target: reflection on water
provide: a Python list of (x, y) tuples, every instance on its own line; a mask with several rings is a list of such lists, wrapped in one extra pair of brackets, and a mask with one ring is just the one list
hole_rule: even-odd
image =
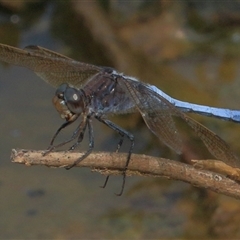
[[(112, 177), (106, 189), (97, 188), (103, 183), (104, 178), (85, 169), (75, 169), (68, 171), (61, 169), (50, 169), (43, 167), (28, 167), (15, 165), (8, 162), (11, 148), (45, 149), (48, 145), (52, 135), (62, 122), (50, 103), (54, 90), (28, 70), (1, 64), (0, 90), (1, 134), (2, 140), (0, 146), (0, 185), (1, 195), (0, 202), (1, 216), (0, 220), (1, 238), (128, 238), (174, 238), (239, 237), (236, 229), (238, 205), (234, 200), (181, 183), (162, 179), (134, 178), (127, 179), (127, 186), (125, 194), (118, 198), (114, 194), (120, 188), (121, 177)], [(63, 2), (42, 1), (32, 3), (16, 2), (6, 5), (1, 5), (0, 20), (0, 29), (1, 43), (22, 47), (31, 44), (37, 44), (85, 62), (114, 67), (121, 71), (157, 86), (173, 97), (188, 101), (215, 106), (239, 108), (239, 42), (238, 18), (234, 19), (234, 2), (224, 7), (222, 11), (207, 4), (156, 1), (152, 3), (145, 1), (127, 6), (120, 5), (120, 1), (101, 1), (100, 8), (95, 1), (89, 4), (84, 1)], [(149, 154), (177, 159), (176, 155), (156, 140), (143, 123), (139, 115), (114, 116), (115, 122), (132, 132), (136, 138), (135, 152)], [(238, 149), (239, 142), (238, 125), (212, 119), (196, 116), (195, 118), (223, 137), (240, 156)], [(114, 150), (118, 141), (114, 133), (99, 123), (93, 122), (96, 138), (96, 150)], [(183, 137), (189, 149), (200, 149), (198, 157), (207, 155), (186, 127), (182, 127)], [(61, 140), (67, 138), (73, 128), (63, 132)], [(81, 149), (88, 147), (86, 141)], [(123, 151), (129, 146), (126, 141)]]

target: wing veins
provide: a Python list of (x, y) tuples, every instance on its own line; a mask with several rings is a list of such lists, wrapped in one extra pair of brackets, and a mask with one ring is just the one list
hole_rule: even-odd
[[(148, 119), (144, 116), (148, 110), (143, 107), (144, 101), (150, 102), (147, 100), (148, 99), (142, 100), (141, 91), (138, 91), (136, 85), (140, 86), (144, 91), (148, 92), (149, 97), (151, 97), (151, 101), (155, 102), (153, 107), (150, 103), (150, 109), (153, 109), (158, 101), (161, 107), (157, 106), (156, 110), (155, 108), (156, 115), (154, 119), (159, 125), (163, 120), (165, 127), (169, 128), (168, 124), (166, 122), (161, 115), (164, 113), (162, 107), (164, 107), (166, 111), (170, 113), (165, 115), (171, 118), (171, 116), (175, 116), (179, 117), (185, 121), (194, 131), (196, 135), (200, 138), (207, 148), (212, 155), (218, 159), (223, 161), (227, 164), (233, 167), (240, 166), (240, 162), (238, 158), (231, 150), (228, 144), (221, 138), (216, 134), (209, 129), (204, 126), (177, 109), (177, 108), (164, 98), (149, 88), (149, 86), (145, 84), (140, 83), (136, 84), (137, 83), (132, 83), (133, 81), (128, 79), (126, 82), (122, 81), (126, 87), (129, 93), (132, 97), (137, 106), (138, 109), (142, 115), (147, 125), (153, 133), (157, 135), (154, 131), (154, 125), (152, 130), (151, 128), (152, 126), (148, 123), (153, 119)], [(176, 128), (172, 128), (172, 123), (170, 123), (170, 127), (171, 128), (167, 130), (168, 134), (175, 134), (174, 129)], [(160, 139), (166, 143), (166, 139), (162, 139), (160, 135)], [(160, 121), (155, 119), (160, 116)], [(131, 87), (132, 84), (136, 86), (135, 87)], [(174, 149), (171, 145), (169, 146)], [(162, 133), (159, 134), (162, 135)]]
[(62, 55), (38, 46), (29, 46), (24, 49), (21, 49), (2, 44), (0, 44), (0, 60), (16, 65), (28, 68), (33, 71), (49, 84), (56, 87), (65, 82), (78, 88), (82, 86), (87, 80), (99, 72), (102, 68), (94, 65), (82, 63), (71, 59)]

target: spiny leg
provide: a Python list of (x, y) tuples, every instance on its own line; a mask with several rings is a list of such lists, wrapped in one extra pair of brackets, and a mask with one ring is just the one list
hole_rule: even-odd
[[(119, 142), (117, 146), (117, 148), (115, 152), (118, 153), (122, 145), (124, 138), (124, 134), (123, 134), (119, 132), (119, 134), (121, 137)], [(108, 182), (110, 175), (106, 176), (106, 178), (104, 184), (101, 186), (99, 187), (104, 188), (105, 188)]]
[[(75, 166), (80, 162), (86, 158), (92, 151), (94, 147), (94, 138), (93, 131), (92, 122), (90, 118), (91, 117), (87, 117), (86, 121), (85, 125), (86, 124), (88, 128), (89, 138), (89, 149), (78, 159), (72, 164), (64, 168), (68, 170)], [(80, 138), (79, 142), (83, 140), (82, 139), (84, 134), (84, 132), (82, 136), (80, 133), (79, 140)], [(86, 125), (85, 127), (82, 129), (86, 129)]]
[(61, 131), (63, 129), (68, 126), (72, 123), (74, 122), (72, 121), (67, 121), (63, 123), (58, 129), (54, 135), (51, 141), (49, 146), (45, 152), (44, 155), (46, 155), (57, 147), (59, 147), (75, 139), (77, 135), (78, 130), (80, 126), (75, 130), (71, 138), (68, 140), (62, 143), (55, 146), (53, 146), (53, 144), (56, 138)]
[(121, 137), (117, 146), (117, 148), (115, 152), (118, 153), (122, 145), (124, 138), (125, 135), (121, 133), (118, 134), (121, 136)]
[(86, 128), (86, 117), (84, 117), (84, 118), (73, 133), (70, 139), (67, 140), (55, 146), (52, 146), (52, 150), (56, 148), (60, 147), (72, 141), (79, 136), (77, 143), (76, 143), (72, 146), (70, 147), (69, 151), (74, 150), (75, 148), (83, 139)]
[(70, 139), (67, 140), (57, 145), (53, 146), (51, 146), (51, 150), (49, 151), (51, 151), (64, 145), (72, 141), (76, 138), (78, 137), (81, 132), (81, 124), (80, 124), (73, 133)]
[(79, 135), (77, 142), (70, 147), (69, 150), (70, 151), (74, 150), (82, 141), (84, 137), (85, 132), (87, 125), (86, 121), (88, 120), (83, 120), (80, 125), (80, 130), (78, 135)]
[[(127, 136), (130, 141), (131, 141), (131, 145), (128, 153), (127, 160), (125, 166), (123, 170), (123, 181), (121, 191), (117, 194), (115, 195), (120, 196), (121, 196), (123, 192), (125, 184), (126, 177), (126, 173), (129, 163), (134, 146), (134, 136), (125, 130), (121, 128), (115, 124), (110, 121), (106, 119), (102, 119), (101, 117), (97, 116), (96, 115), (96, 119), (103, 123), (115, 131), (119, 133), (122, 137), (118, 145), (117, 152), (121, 146), (123, 141), (123, 137), (126, 136)], [(108, 175), (103, 186), (104, 187), (105, 187), (109, 178), (109, 176)]]

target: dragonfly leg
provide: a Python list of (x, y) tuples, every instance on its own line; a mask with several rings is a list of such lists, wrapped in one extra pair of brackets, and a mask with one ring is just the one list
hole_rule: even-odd
[[(131, 141), (131, 145), (128, 153), (127, 160), (125, 166), (123, 170), (123, 179), (121, 191), (117, 194), (115, 195), (120, 196), (121, 196), (123, 192), (125, 184), (126, 177), (126, 173), (130, 160), (131, 156), (134, 146), (134, 136), (130, 133), (118, 126), (110, 121), (106, 119), (104, 119), (98, 116), (96, 116), (96, 119), (103, 123), (118, 133), (121, 137), (120, 142), (119, 140), (118, 146), (116, 152), (118, 152), (123, 142), (123, 137), (125, 136)], [(109, 178), (109, 176), (107, 176), (105, 182), (103, 186), (104, 187), (106, 186)]]
[[(85, 118), (84, 118), (73, 133), (70, 139), (67, 140), (57, 145), (53, 145), (54, 142), (56, 138), (62, 129), (63, 129), (68, 126), (72, 123), (77, 119), (77, 117), (72, 120), (67, 121), (61, 125), (59, 129), (56, 132), (53, 137), (47, 150), (43, 155), (45, 156), (46, 155), (55, 149), (60, 147), (72, 141), (77, 138), (77, 136), (81, 135), (81, 139), (79, 136), (79, 138), (76, 144), (73, 145), (69, 150), (69, 151), (74, 150), (77, 145), (82, 141), (86, 127), (86, 122)], [(80, 138), (81, 140), (79, 141)]]
[(63, 129), (68, 126), (73, 122), (71, 121), (67, 121), (63, 123), (58, 129), (54, 135), (51, 141), (49, 146), (45, 152), (44, 155), (46, 155), (52, 151), (56, 148), (62, 146), (71, 141), (75, 139), (76, 138), (78, 134), (77, 134), (79, 130), (79, 127), (75, 130), (71, 138), (68, 140), (55, 146), (53, 144), (56, 138), (61, 131)]
[(79, 138), (77, 142), (77, 143), (72, 146), (74, 150), (74, 146), (75, 147), (82, 141), (86, 127), (86, 126), (88, 127), (89, 137), (89, 149), (78, 159), (72, 164), (64, 168), (68, 170), (75, 166), (80, 162), (86, 158), (92, 151), (94, 147), (94, 139), (92, 123), (90, 117), (86, 118), (85, 125), (83, 127), (83, 132), (82, 130), (79, 136)]
[[(70, 147), (69, 150), (70, 151), (74, 150), (82, 141), (84, 137), (85, 132), (87, 124), (86, 121), (82, 121), (79, 127), (79, 130), (77, 134), (79, 136), (77, 142)], [(77, 136), (74, 138), (75, 139)], [(74, 133), (75, 135), (75, 132)]]
[(118, 153), (122, 145), (124, 138), (124, 134), (120, 133), (119, 133), (121, 137), (121, 138), (117, 146), (117, 148), (115, 152)]
[[(118, 153), (122, 145), (124, 138), (124, 134), (120, 133), (119, 133), (121, 137), (121, 138), (117, 146), (117, 148), (115, 152)], [(110, 176), (108, 175), (105, 180), (104, 184), (101, 186), (99, 187), (104, 188), (105, 188), (108, 182)]]

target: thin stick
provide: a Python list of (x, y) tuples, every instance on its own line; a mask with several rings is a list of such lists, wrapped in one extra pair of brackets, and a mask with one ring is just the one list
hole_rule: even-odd
[[(162, 177), (166, 177), (170, 179), (179, 180), (189, 183), (195, 186), (204, 188), (229, 196), (240, 199), (240, 184), (237, 182), (220, 174), (205, 170), (197, 169), (190, 165), (172, 160), (142, 155), (132, 154), (130, 163), (128, 167), (127, 176), (135, 176), (133, 175), (141, 176)], [(11, 162), (23, 164), (28, 166), (37, 165), (44, 165), (50, 167), (64, 167), (73, 163), (77, 159), (81, 157), (84, 153), (74, 152), (52, 152), (45, 156), (43, 156), (44, 151), (40, 151), (17, 149), (19, 150), (12, 149)], [(95, 171), (105, 175), (114, 175), (121, 174), (124, 169), (127, 155), (123, 153), (117, 153), (100, 152), (91, 154), (81, 162), (77, 164), (77, 167), (88, 167)]]

